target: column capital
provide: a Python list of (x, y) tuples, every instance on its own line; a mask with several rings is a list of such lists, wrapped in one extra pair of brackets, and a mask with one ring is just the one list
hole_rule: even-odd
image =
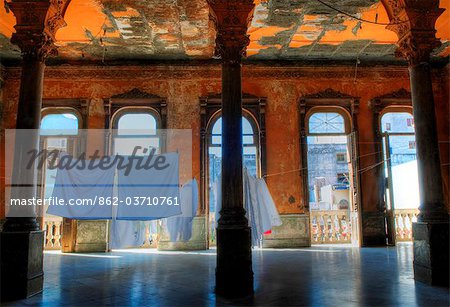
[(26, 0), (12, 0), (6, 2), (8, 7), (12, 11), (16, 18), (16, 24), (14, 27), (16, 31), (11, 38), (11, 42), (17, 45), (21, 50), (24, 58), (31, 58), (43, 61), (50, 55), (57, 55), (57, 49), (54, 44), (56, 40), (55, 37), (57, 30), (65, 26), (64, 15), (70, 0), (40, 0), (36, 1)]
[(391, 7), (392, 16), (391, 17), (391, 25), (387, 26), (388, 29), (396, 33), (399, 39), (397, 45), (396, 56), (405, 58), (411, 66), (424, 62), (428, 62), (430, 55), (433, 50), (442, 44), (436, 37), (435, 23), (438, 18), (446, 9), (439, 8), (439, 0), (424, 1), (412, 0), (405, 0), (401, 1), (395, 0), (389, 0), (388, 2)]
[(254, 5), (253, 0), (207, 0), (210, 8), (210, 16), (214, 23), (217, 31), (216, 44), (216, 55), (219, 55), (223, 61), (233, 63), (240, 63), (241, 60), (245, 53), (246, 48), (250, 42), (247, 32), (248, 27), (253, 15)]

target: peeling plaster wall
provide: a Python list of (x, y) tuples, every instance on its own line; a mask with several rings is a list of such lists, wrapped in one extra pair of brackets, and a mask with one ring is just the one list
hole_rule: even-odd
[[(71, 0), (64, 17), (67, 25), (56, 32), (56, 42), (59, 52), (57, 59), (64, 61), (79, 60), (119, 60), (142, 59), (152, 60), (159, 59), (209, 59), (213, 56), (215, 41), (215, 32), (213, 24), (209, 19), (209, 9), (206, 0), (125, 0), (121, 1), (103, 0)], [(292, 59), (311, 60), (316, 59), (353, 60), (357, 58), (365, 59), (394, 60), (395, 44), (398, 40), (396, 34), (382, 25), (364, 23), (336, 12), (317, 1), (301, 0), (255, 0), (254, 16), (248, 31), (250, 43), (246, 51), (250, 59)], [(389, 22), (386, 10), (379, 0), (328, 0), (324, 1), (345, 12), (369, 21), (383, 23)], [(20, 60), (20, 53), (18, 48), (9, 42), (16, 22), (13, 14), (0, 5), (0, 58)], [(449, 11), (449, 0), (440, 0), (440, 6), (448, 10), (436, 21), (437, 36), (443, 45), (432, 54), (436, 57), (445, 57), (450, 54)]]
[[(355, 83), (353, 67), (289, 67), (285, 68), (250, 65), (243, 68), (243, 92), (267, 98), (266, 115), (267, 173), (272, 174), (299, 169), (301, 164), (301, 146), (299, 142), (299, 134), (298, 101), (301, 96), (320, 92), (328, 88), (360, 98), (360, 109), (358, 117), (359, 135), (359, 156), (366, 156), (360, 160), (360, 169), (376, 163), (374, 154), (376, 150), (372, 122), (372, 112), (367, 104), (375, 97), (394, 92), (402, 88), (410, 89), (407, 67), (360, 67)], [(134, 88), (166, 98), (168, 106), (168, 128), (193, 128), (193, 173), (199, 180), (200, 166), (200, 116), (199, 97), (206, 96), (210, 93), (219, 93), (221, 86), (219, 66), (111, 67), (62, 67), (47, 67), (44, 85), (44, 99), (55, 98), (84, 98), (90, 101), (88, 128), (102, 128), (104, 124), (102, 101), (112, 96), (126, 92)], [(281, 213), (304, 213), (301, 173), (291, 172), (284, 175), (268, 176), (267, 181), (271, 192), (278, 208)], [(448, 93), (449, 81), (447, 68), (433, 72), (438, 123), (439, 139), (448, 143), (441, 143), (442, 164), (448, 163), (449, 145), (449, 128)], [(4, 86), (5, 116), (3, 123), (5, 128), (14, 128), (17, 109), (20, 69), (8, 68)], [(375, 177), (369, 172), (361, 174), (361, 197), (364, 212), (375, 212), (379, 203)], [(444, 179), (448, 188), (448, 165), (443, 167)]]

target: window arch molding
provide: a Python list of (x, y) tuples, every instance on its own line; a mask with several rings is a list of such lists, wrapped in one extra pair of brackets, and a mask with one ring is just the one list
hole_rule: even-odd
[(133, 109), (137, 110), (136, 114), (143, 109), (147, 109), (154, 113), (154, 115), (157, 120), (157, 125), (158, 129), (167, 129), (167, 103), (165, 98), (152, 94), (148, 93), (136, 88), (135, 88), (127, 92), (121, 94), (115, 95), (108, 99), (104, 99), (105, 121), (105, 128), (109, 129), (113, 127), (114, 122), (113, 120), (122, 112), (135, 112), (131, 110)]
[[(252, 129), (253, 133), (253, 135), (257, 136), (259, 140), (259, 135), (260, 127), (258, 122), (254, 115), (252, 114), (250, 110), (249, 110), (244, 107), (242, 111), (242, 116), (247, 119)], [(218, 119), (222, 117), (222, 113), (220, 108), (220, 110), (218, 110), (212, 115), (207, 124), (206, 132), (206, 136), (210, 139), (212, 135), (212, 130)]]
[[(151, 115), (155, 118), (157, 129), (167, 129), (167, 105), (166, 98), (160, 97), (160, 96), (145, 92), (137, 88), (134, 88), (129, 91), (121, 94), (116, 95), (104, 100), (105, 120), (105, 128), (110, 130), (117, 129), (119, 120), (124, 114), (132, 114), (147, 113)], [(105, 151), (111, 154), (113, 145), (114, 131), (107, 138), (105, 142)], [(165, 142), (160, 142), (160, 147), (164, 150), (165, 146)]]
[[(222, 101), (221, 94), (211, 94), (204, 97), (200, 97), (200, 132), (201, 136), (200, 143), (200, 192), (201, 206), (200, 210), (203, 215), (206, 212), (207, 198), (208, 151), (209, 138), (210, 138), (209, 132), (212, 128), (214, 124), (221, 115), (221, 105)], [(243, 114), (249, 121), (251, 125), (255, 136), (258, 137), (259, 164), (260, 174), (264, 177), (267, 168), (266, 157), (265, 122), (266, 97), (258, 97), (244, 92), (242, 98), (243, 110)]]
[(381, 120), (383, 115), (390, 112), (403, 112), (412, 113), (412, 100), (411, 93), (405, 89), (401, 88), (399, 90), (376, 97), (372, 99), (369, 103), (369, 107), (373, 113), (373, 129), (375, 133), (375, 142), (381, 142)]
[(89, 101), (86, 99), (79, 99), (63, 98), (61, 99), (43, 99), (42, 107), (41, 112), (41, 121), (46, 115), (51, 114), (71, 113), (78, 118), (79, 129), (87, 129), (87, 121)]

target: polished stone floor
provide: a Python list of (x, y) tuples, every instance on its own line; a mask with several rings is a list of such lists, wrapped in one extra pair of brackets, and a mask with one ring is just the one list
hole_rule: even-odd
[(402, 244), (394, 248), (354, 248), (343, 246), (334, 247), (326, 246), (298, 249), (276, 250), (272, 249), (254, 250), (253, 257), (253, 265), (255, 277), (255, 293), (254, 298), (236, 301), (228, 301), (216, 298), (213, 292), (215, 264), (215, 251), (193, 252), (159, 252), (155, 250), (122, 250), (104, 254), (62, 254), (58, 252), (45, 252), (45, 287), (44, 292), (29, 299), (8, 304), (18, 306), (31, 305), (54, 306), (68, 305), (77, 306), (195, 306), (228, 305), (289, 306), (297, 305), (308, 306), (449, 306), (449, 289), (432, 287), (414, 282), (412, 267), (412, 245)]

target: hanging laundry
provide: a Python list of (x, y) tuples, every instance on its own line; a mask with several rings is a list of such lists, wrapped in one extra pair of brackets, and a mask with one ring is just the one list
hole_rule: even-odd
[(141, 221), (134, 221), (118, 220), (114, 219), (111, 221), (110, 232), (110, 249), (121, 249), (126, 248), (139, 247), (143, 245), (145, 241), (145, 231), (146, 229), (145, 222)]
[(252, 246), (258, 246), (260, 245), (263, 232), (263, 228), (261, 227), (262, 221), (262, 216), (261, 208), (258, 203), (257, 186), (257, 182), (256, 178), (250, 175), (247, 169), (244, 169), (243, 177), (244, 207), (246, 211), (246, 216), (248, 220), (248, 223), (251, 228)]
[[(117, 213), (118, 209), (116, 205), (113, 208), (113, 217), (110, 224), (109, 247), (112, 249), (137, 248), (145, 244), (147, 226), (149, 229), (149, 237), (152, 238), (152, 234), (156, 232), (156, 224), (157, 220), (148, 221), (122, 220), (117, 220)], [(118, 180), (116, 176), (113, 193), (116, 198), (118, 194), (117, 180)]]
[[(113, 193), (113, 189), (115, 169), (114, 165), (100, 168), (99, 165), (100, 159), (94, 160), (83, 160), (75, 158), (65, 153), (60, 153), (56, 177), (51, 201), (47, 210), (48, 214), (74, 219), (112, 219), (112, 206), (106, 200), (111, 200)], [(62, 206), (60, 202), (64, 202)]]
[(177, 241), (188, 241), (192, 236), (192, 226), (193, 220), (196, 215), (197, 210), (198, 206), (198, 184), (195, 178), (183, 185), (180, 194), (181, 204), (181, 208), (182, 212), (181, 216), (177, 216), (171, 217), (167, 219), (167, 229), (169, 233), (170, 241), (174, 242)]
[(212, 189), (213, 187), (215, 206), (214, 218), (215, 220), (215, 229), (216, 229), (218, 225), (218, 221), (220, 217), (220, 214), (222, 202), (221, 183), (221, 177), (219, 177), (213, 184)]
[[(258, 179), (250, 174), (247, 169), (244, 169), (243, 176), (244, 207), (246, 211), (246, 216), (248, 220), (248, 224), (251, 228), (252, 246), (260, 246), (263, 235), (272, 231), (273, 227), (280, 226), (282, 222), (270, 193), (270, 192), (264, 179)], [(214, 190), (216, 195), (216, 222), (220, 216), (221, 198), (220, 180), (219, 180)]]
[(179, 191), (179, 173), (178, 166), (179, 160), (178, 153), (167, 153), (152, 157), (156, 161), (160, 161), (159, 167), (153, 167), (147, 168), (142, 166), (140, 161), (134, 157), (127, 157), (128, 161), (133, 166), (130, 168), (118, 168), (118, 196), (119, 200), (117, 218), (123, 220), (149, 220), (163, 218), (181, 214), (180, 198)]
[[(267, 213), (266, 213), (269, 220), (270, 225), (270, 229), (265, 230), (267, 231), (277, 226), (281, 226), (282, 222), (280, 216), (278, 212), (275, 204), (266, 183), (264, 179), (261, 178), (256, 180), (258, 180), (258, 189), (257, 191), (260, 203), (263, 204)], [(264, 226), (263, 228), (268, 228)]]

